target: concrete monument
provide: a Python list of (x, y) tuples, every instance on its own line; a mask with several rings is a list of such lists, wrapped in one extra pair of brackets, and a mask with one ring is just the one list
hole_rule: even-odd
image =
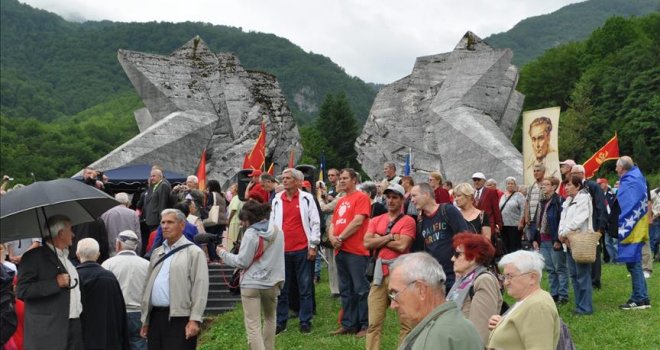
[(510, 139), (521, 112), (524, 96), (515, 90), (518, 78), (518, 69), (511, 64), (512, 52), (508, 49), (493, 49), (471, 32), (467, 32), (452, 52), (417, 58), (415, 65), (411, 74), (385, 87), (378, 93), (362, 132), (355, 143), (359, 162), (371, 178), (382, 178), (383, 162), (394, 161), (402, 170), (406, 155), (411, 149), (413, 154), (412, 172), (416, 180), (426, 180), (428, 173), (439, 170), (445, 177), (455, 183), (469, 181), (473, 173), (479, 171), (503, 184), (506, 176), (516, 176), (522, 184), (522, 154), (511, 144)]
[(195, 174), (203, 148), (207, 148), (207, 179), (216, 179), (225, 185), (241, 170), (244, 157), (254, 145), (260, 130), (260, 123), (265, 119), (267, 133), (266, 156), (275, 162), (278, 170), (287, 164), (290, 150), (294, 149), (297, 156), (302, 155), (300, 136), (291, 112), (275, 77), (265, 72), (248, 71), (241, 66), (238, 57), (230, 53), (213, 54), (200, 38), (196, 37), (168, 56), (155, 55), (119, 49), (118, 60), (146, 106), (134, 113), (141, 133), (90, 165), (98, 169), (107, 169), (136, 164), (157, 164), (168, 170), (184, 174)]

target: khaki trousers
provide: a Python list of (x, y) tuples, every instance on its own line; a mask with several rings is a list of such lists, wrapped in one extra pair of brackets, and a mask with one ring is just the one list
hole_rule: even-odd
[[(390, 303), (388, 296), (389, 275), (384, 277), (380, 286), (376, 286), (372, 284), (370, 290), (368, 298), (368, 326), (366, 338), (366, 350), (377, 350), (381, 349), (381, 337), (383, 324), (386, 316), (387, 308), (389, 307)], [(413, 327), (402, 322), (400, 322), (400, 328), (398, 344), (400, 344)]]
[[(275, 346), (276, 314), (277, 299), (280, 292), (279, 286), (274, 286), (268, 289), (259, 289), (241, 288), (241, 297), (244, 314), (244, 320), (249, 350), (273, 350)], [(262, 310), (264, 319), (263, 324), (263, 329), (262, 331), (261, 316)]]

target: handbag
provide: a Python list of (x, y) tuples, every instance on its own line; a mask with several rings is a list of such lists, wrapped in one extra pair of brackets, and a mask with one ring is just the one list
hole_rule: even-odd
[(202, 221), (204, 225), (206, 227), (221, 225), (227, 225), (227, 219), (226, 214), (217, 201), (216, 192), (212, 192), (213, 198), (213, 204), (210, 210), (209, 209), (208, 217)]
[[(372, 250), (365, 270), (365, 276), (370, 283), (373, 281), (378, 258), (380, 251), (384, 246)], [(385, 235), (389, 235), (393, 227), (405, 214), (399, 214), (394, 220), (388, 223)]]
[(589, 211), (588, 224), (586, 232), (582, 231), (570, 231), (567, 235), (570, 244), (571, 254), (575, 262), (580, 263), (594, 263), (596, 260), (596, 254), (597, 246), (601, 237), (601, 233), (593, 231), (592, 214), (593, 209)]

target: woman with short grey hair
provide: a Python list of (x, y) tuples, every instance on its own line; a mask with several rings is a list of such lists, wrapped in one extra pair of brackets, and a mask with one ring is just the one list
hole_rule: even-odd
[(540, 285), (544, 263), (543, 257), (537, 252), (519, 250), (503, 257), (498, 264), (504, 276), (504, 285), (508, 294), (516, 300), (515, 304), (511, 306), (507, 312), (502, 315), (494, 315), (489, 319), (488, 327), (491, 331), (487, 348), (492, 349), (522, 350), (527, 349), (556, 349), (559, 341), (560, 327), (559, 316), (554, 301), (548, 292), (544, 291)]
[(518, 186), (514, 177), (508, 177), (505, 179), (506, 189), (499, 202), (499, 205), (503, 220), (502, 239), (505, 246), (506, 252), (514, 252), (522, 248), (521, 240), (522, 230), (521, 220), (524, 214), (525, 198), (523, 194), (518, 191)]

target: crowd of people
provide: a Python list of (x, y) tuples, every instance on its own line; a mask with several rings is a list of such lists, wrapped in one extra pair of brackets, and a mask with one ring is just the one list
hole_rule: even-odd
[[(195, 349), (209, 290), (209, 264), (224, 264), (242, 269), (239, 280), (248, 348), (253, 349), (275, 349), (275, 337), (291, 327), (291, 310), (295, 311), (299, 333), (312, 333), (316, 305), (316, 286), (325, 260), (331, 295), (340, 299), (339, 326), (331, 335), (364, 337), (367, 349), (393, 348), (408, 349), (450, 348), (483, 349), (555, 349), (560, 341), (562, 328), (556, 304), (570, 304), (569, 283), (573, 289), (574, 314), (589, 315), (595, 312), (592, 293), (610, 282), (601, 280), (601, 263), (625, 263), (631, 277), (632, 296), (619, 307), (624, 310), (651, 308), (646, 282), (652, 273), (652, 255), (657, 255), (660, 224), (660, 190), (629, 186), (631, 179), (643, 176), (630, 157), (619, 157), (616, 168), (621, 184), (610, 187), (606, 179), (586, 180), (584, 168), (571, 160), (560, 162), (561, 178), (546, 176), (543, 164), (534, 165), (534, 183), (526, 188), (509, 176), (502, 190), (482, 172), (474, 172), (471, 183), (444, 181), (440, 172), (430, 172), (427, 182), (417, 182), (410, 176), (398, 176), (395, 163), (384, 163), (382, 182), (362, 182), (355, 169), (328, 169), (326, 182), (313, 183), (299, 169), (287, 168), (277, 177), (254, 169), (249, 175), (250, 181), (240, 196), (238, 183), (223, 191), (215, 179), (200, 190), (198, 177), (191, 175), (184, 184), (172, 186), (157, 165), (151, 169), (148, 188), (140, 194), (115, 193), (118, 204), (93, 222), (73, 226), (66, 215), (49, 216), (44, 231), (50, 235), (6, 243), (1, 251), (3, 279), (15, 275), (17, 330), (2, 339), (6, 349)], [(650, 236), (639, 255), (624, 242), (616, 242), (622, 229), (620, 218), (632, 211), (629, 198), (645, 203), (639, 213), (647, 213)], [(572, 255), (571, 234), (597, 232), (603, 234), (594, 263), (577, 262)], [(382, 333), (388, 307), (396, 311), (400, 327), (397, 344), (383, 344)], [(109, 192), (110, 188), (93, 168), (84, 169), (83, 182)], [(543, 269), (548, 275), (548, 291), (541, 289)], [(509, 306), (502, 300), (505, 290), (516, 302)]]

